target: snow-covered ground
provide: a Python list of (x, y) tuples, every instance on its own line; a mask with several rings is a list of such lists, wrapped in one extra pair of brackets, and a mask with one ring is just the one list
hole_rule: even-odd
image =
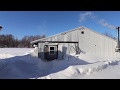
[(80, 55), (74, 55), (76, 54), (69, 55), (71, 56), (66, 55), (63, 60), (44, 61), (36, 57), (36, 55), (33, 48), (0, 48), (0, 79), (116, 79), (120, 78), (120, 58), (112, 58), (114, 59), (99, 57), (93, 56), (89, 54), (85, 53), (81, 53)]

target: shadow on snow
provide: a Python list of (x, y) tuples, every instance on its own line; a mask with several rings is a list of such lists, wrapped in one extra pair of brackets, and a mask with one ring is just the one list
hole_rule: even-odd
[(6, 62), (0, 70), (0, 79), (21, 79), (36, 78), (41, 77), (54, 73), (64, 70), (70, 66), (77, 65), (81, 65), (92, 64), (85, 61), (73, 56), (69, 56), (69, 60), (65, 59), (67, 60), (56, 60), (48, 61), (44, 61), (38, 58), (32, 57), (28, 54), (29, 55), (19, 56), (13, 57), (11, 58), (1, 59), (1, 61), (5, 61)]

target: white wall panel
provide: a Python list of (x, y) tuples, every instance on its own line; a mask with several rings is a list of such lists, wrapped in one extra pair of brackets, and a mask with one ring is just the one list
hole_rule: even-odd
[[(44, 40), (55, 41), (79, 41), (79, 48), (86, 53), (88, 53), (101, 57), (108, 57), (110, 58), (115, 57), (119, 58), (120, 57), (120, 53), (119, 52), (115, 52), (115, 48), (117, 44), (116, 40), (110, 38), (101, 34), (97, 33), (96, 32), (89, 29), (85, 27), (83, 28), (85, 29), (78, 30), (82, 27), (78, 28), (74, 30), (67, 32), (55, 35), (52, 37), (44, 39)], [(67, 46), (68, 48), (68, 43), (62, 43), (60, 44), (64, 46), (63, 47), (67, 48)], [(84, 34), (81, 34), (81, 31), (84, 31)], [(75, 47), (75, 45), (73, 44), (69, 44), (70, 45), (71, 45)], [(65, 50), (62, 51), (65, 53)], [(66, 52), (69, 53), (69, 51)], [(73, 49), (72, 52), (74, 51)]]

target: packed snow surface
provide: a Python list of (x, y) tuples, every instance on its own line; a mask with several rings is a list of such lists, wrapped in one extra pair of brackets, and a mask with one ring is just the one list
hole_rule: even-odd
[(75, 55), (74, 53), (70, 55), (65, 55), (63, 60), (54, 60), (50, 61), (42, 60), (39, 58), (37, 58), (37, 51), (33, 48), (0, 48), (0, 79), (116, 79), (120, 78), (120, 58), (107, 58), (94, 56), (87, 53), (80, 53), (79, 55)]

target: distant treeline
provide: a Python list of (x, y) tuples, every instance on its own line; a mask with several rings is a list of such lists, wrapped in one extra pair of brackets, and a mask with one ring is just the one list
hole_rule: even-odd
[[(41, 38), (45, 38), (46, 36), (45, 35), (41, 35), (29, 36), (25, 36), (21, 39), (19, 41), (17, 37), (16, 39), (13, 35), (9, 34), (5, 34), (7, 35), (0, 35), (0, 48), (14, 48), (12, 47), (19, 48), (30, 48), (31, 46), (30, 42), (34, 40), (41, 39)], [(116, 39), (116, 37), (112, 36), (113, 35), (109, 32), (104, 32), (103, 34), (111, 38)]]
[(30, 48), (31, 46), (30, 42), (37, 39), (45, 38), (47, 36), (43, 35), (29, 36), (24, 36), (20, 41), (19, 39), (14, 37), (14, 36), (10, 34), (5, 34), (7, 35), (0, 35), (0, 48), (14, 48), (12, 47), (17, 48)]

